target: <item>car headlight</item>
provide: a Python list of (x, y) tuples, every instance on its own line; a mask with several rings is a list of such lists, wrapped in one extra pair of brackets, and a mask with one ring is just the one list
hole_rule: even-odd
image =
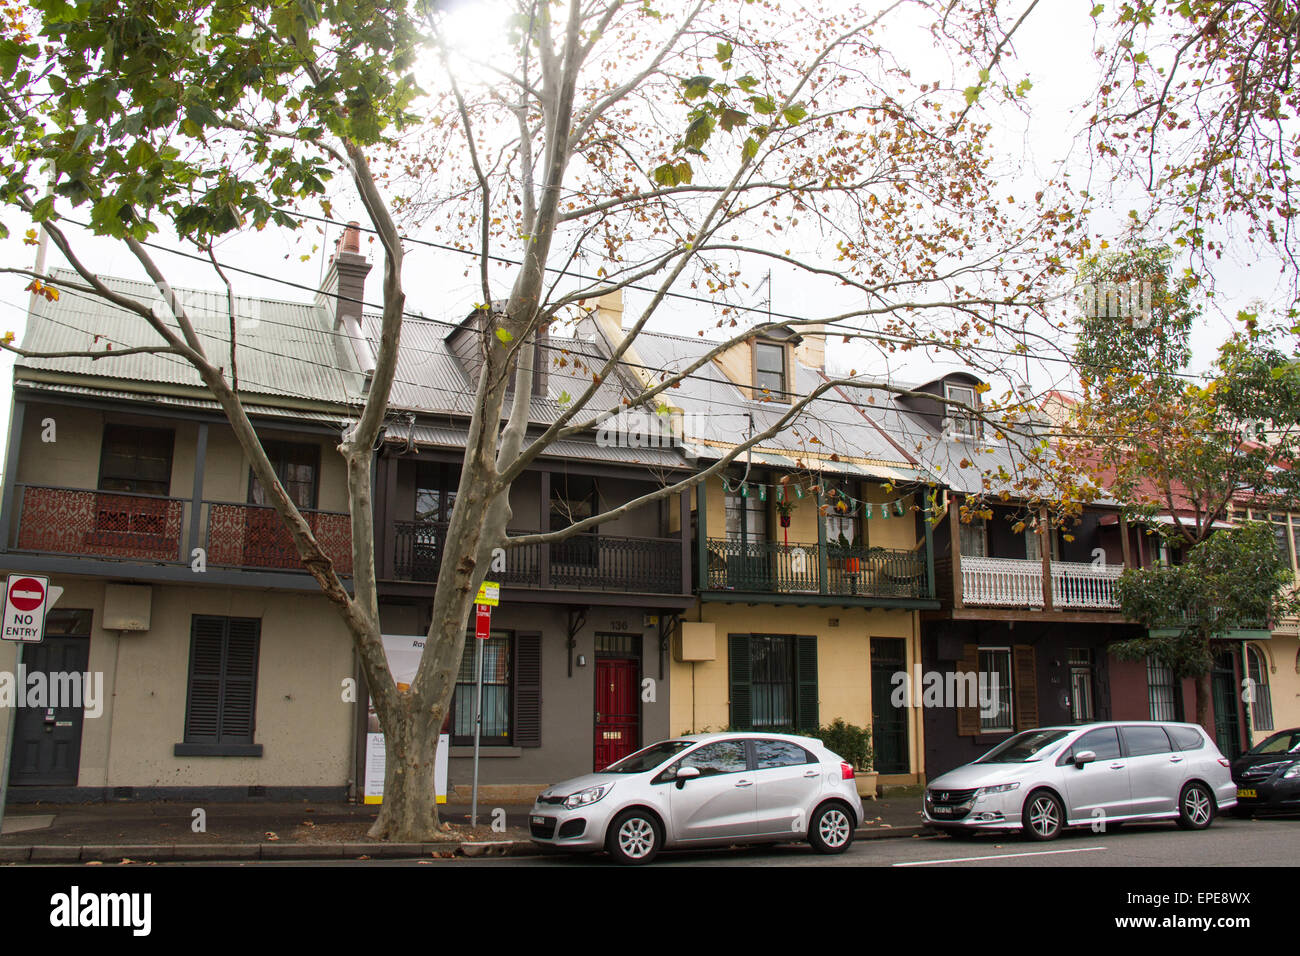
[(1009, 792), (1016, 790), (1020, 786), (1019, 782), (1008, 783), (980, 788), (977, 794), (977, 797), (994, 794)]
[(1282, 773), (1282, 778), (1287, 779), (1292, 779), (1300, 777), (1300, 761), (1297, 761), (1290, 766), (1286, 771)]
[(612, 788), (613, 784), (610, 783), (588, 788), (570, 795), (565, 799), (563, 806), (567, 809), (572, 809), (593, 803), (603, 798)]

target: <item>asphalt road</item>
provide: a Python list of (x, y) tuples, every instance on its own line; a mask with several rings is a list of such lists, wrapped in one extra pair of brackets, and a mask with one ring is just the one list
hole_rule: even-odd
[[(1019, 836), (980, 836), (966, 841), (942, 836), (858, 841), (842, 855), (821, 856), (805, 845), (791, 845), (664, 853), (654, 862), (653, 867), (768, 866), (833, 866), (931, 868), (958, 867), (1223, 867), (1300, 866), (1300, 818), (1242, 820), (1220, 816), (1207, 831), (1184, 832), (1171, 823), (1124, 825), (1101, 835), (1087, 830), (1070, 831), (1051, 843), (1031, 842)], [(283, 866), (422, 866), (550, 869), (558, 873), (590, 867), (615, 867), (603, 856), (550, 855), (507, 858), (381, 861), (294, 861)], [(275, 861), (229, 865), (277, 866)]]

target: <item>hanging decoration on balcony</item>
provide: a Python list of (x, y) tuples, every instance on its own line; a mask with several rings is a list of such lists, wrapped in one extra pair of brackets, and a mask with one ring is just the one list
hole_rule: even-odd
[(886, 502), (872, 502), (858, 499), (838, 489), (826, 488), (814, 480), (799, 483), (787, 481), (770, 485), (744, 480), (729, 479), (723, 475), (720, 480), (726, 493), (737, 494), (742, 498), (748, 499), (755, 490), (759, 501), (767, 502), (769, 489), (773, 490), (778, 512), (786, 519), (795, 502), (803, 499), (808, 494), (816, 495), (820, 490), (825, 495), (826, 513), (846, 517), (862, 515), (869, 520), (877, 515), (884, 519), (904, 516), (910, 508), (904, 501), (913, 496), (907, 495)]

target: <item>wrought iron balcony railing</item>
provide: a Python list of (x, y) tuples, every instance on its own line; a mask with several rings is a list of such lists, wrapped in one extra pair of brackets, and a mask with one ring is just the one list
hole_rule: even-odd
[(773, 541), (709, 539), (707, 543), (708, 566), (703, 575), (702, 588), (706, 590), (793, 594), (803, 593), (868, 598), (896, 598), (919, 599), (928, 597), (927, 568), (924, 551), (827, 545), (824, 551), (815, 544), (788, 545)]
[[(676, 538), (652, 538), (591, 534), (548, 543), (505, 548), (505, 571), (494, 571), (491, 576), (503, 585), (539, 589), (560, 588), (582, 591), (617, 591), (673, 594), (682, 592), (682, 542)], [(397, 580), (433, 582), (437, 577), (447, 540), (447, 524), (438, 522), (394, 522), (392, 577)]]

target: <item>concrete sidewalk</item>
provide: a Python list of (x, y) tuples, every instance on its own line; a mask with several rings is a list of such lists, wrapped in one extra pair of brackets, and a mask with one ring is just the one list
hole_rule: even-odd
[[(404, 844), (369, 841), (365, 834), (378, 812), (377, 806), (329, 803), (285, 802), (199, 803), (122, 801), (109, 803), (8, 805), (0, 838), (0, 863), (41, 862), (81, 863), (135, 861), (402, 858), (524, 854), (538, 851), (528, 839), (528, 806), (479, 806), (479, 827), (469, 827), (470, 807), (453, 804), (439, 808), (448, 839), (434, 843)], [(864, 803), (865, 817), (856, 835), (860, 840), (920, 835), (919, 796), (904, 794)]]

